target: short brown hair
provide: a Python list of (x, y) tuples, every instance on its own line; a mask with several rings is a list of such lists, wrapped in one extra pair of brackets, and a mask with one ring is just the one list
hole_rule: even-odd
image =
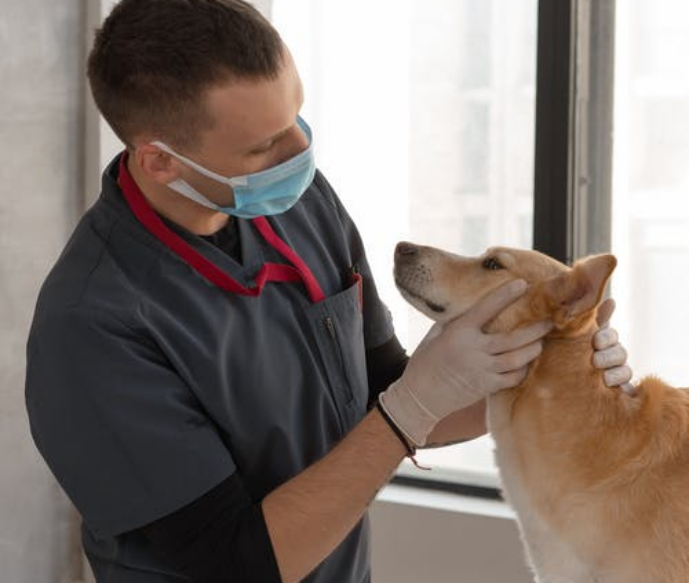
[(234, 79), (271, 79), (277, 76), (283, 57), (282, 41), (276, 30), (255, 8), (241, 0), (121, 0), (96, 32), (94, 44), (88, 59), (87, 71), (92, 93), (99, 110), (121, 140), (130, 148), (135, 136), (144, 130), (178, 148), (194, 148), (199, 131), (211, 128), (212, 123), (202, 98), (204, 91), (217, 84)]

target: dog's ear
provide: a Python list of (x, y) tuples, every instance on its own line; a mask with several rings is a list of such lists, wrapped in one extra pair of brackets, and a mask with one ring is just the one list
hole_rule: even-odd
[(576, 317), (596, 307), (600, 302), (605, 290), (606, 284), (617, 263), (616, 258), (608, 253), (585, 258), (577, 262), (569, 272), (550, 279), (542, 284), (543, 292), (552, 310), (552, 319), (556, 327), (560, 328)]

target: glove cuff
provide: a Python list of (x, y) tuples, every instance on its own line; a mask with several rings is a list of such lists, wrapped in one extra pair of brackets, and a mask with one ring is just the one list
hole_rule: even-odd
[(379, 403), (389, 419), (404, 435), (407, 439), (418, 447), (426, 445), (426, 439), (440, 419), (420, 403), (413, 393), (401, 378), (395, 382), (385, 391), (379, 395)]

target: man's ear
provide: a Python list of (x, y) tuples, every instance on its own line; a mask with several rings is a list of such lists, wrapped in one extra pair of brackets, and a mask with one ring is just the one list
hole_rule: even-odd
[(160, 184), (167, 184), (179, 178), (179, 165), (171, 155), (152, 144), (147, 144), (138, 145), (134, 152), (135, 159), (142, 173), (148, 178)]
[(543, 292), (553, 312), (552, 319), (556, 326), (562, 326), (574, 318), (596, 307), (601, 300), (608, 280), (617, 263), (616, 258), (609, 254), (602, 254), (588, 257), (578, 261), (569, 272), (550, 279), (542, 284)]

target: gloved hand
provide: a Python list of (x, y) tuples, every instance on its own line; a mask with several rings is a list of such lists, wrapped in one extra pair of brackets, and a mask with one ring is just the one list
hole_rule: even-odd
[(615, 308), (615, 303), (613, 299), (606, 299), (599, 307), (597, 314), (597, 323), (600, 327), (593, 337), (592, 343), (595, 350), (592, 361), (596, 368), (603, 370), (604, 383), (609, 387), (619, 387), (626, 393), (633, 393), (633, 387), (631, 383), (632, 375), (632, 370), (627, 364), (627, 351), (618, 341), (618, 332), (609, 326), (609, 320)]
[(526, 292), (526, 283), (520, 279), (508, 283), (481, 300), (462, 316), (442, 326), (435, 325), (410, 358), (402, 377), (380, 395), (379, 400), (386, 413), (411, 442), (418, 446), (425, 445), (428, 435), (439, 421), (454, 411), (462, 409), (499, 390), (518, 385), (526, 376), (528, 363), (541, 354), (542, 346), (540, 339), (552, 329), (552, 323), (545, 321), (508, 333), (484, 333), (481, 327)]

